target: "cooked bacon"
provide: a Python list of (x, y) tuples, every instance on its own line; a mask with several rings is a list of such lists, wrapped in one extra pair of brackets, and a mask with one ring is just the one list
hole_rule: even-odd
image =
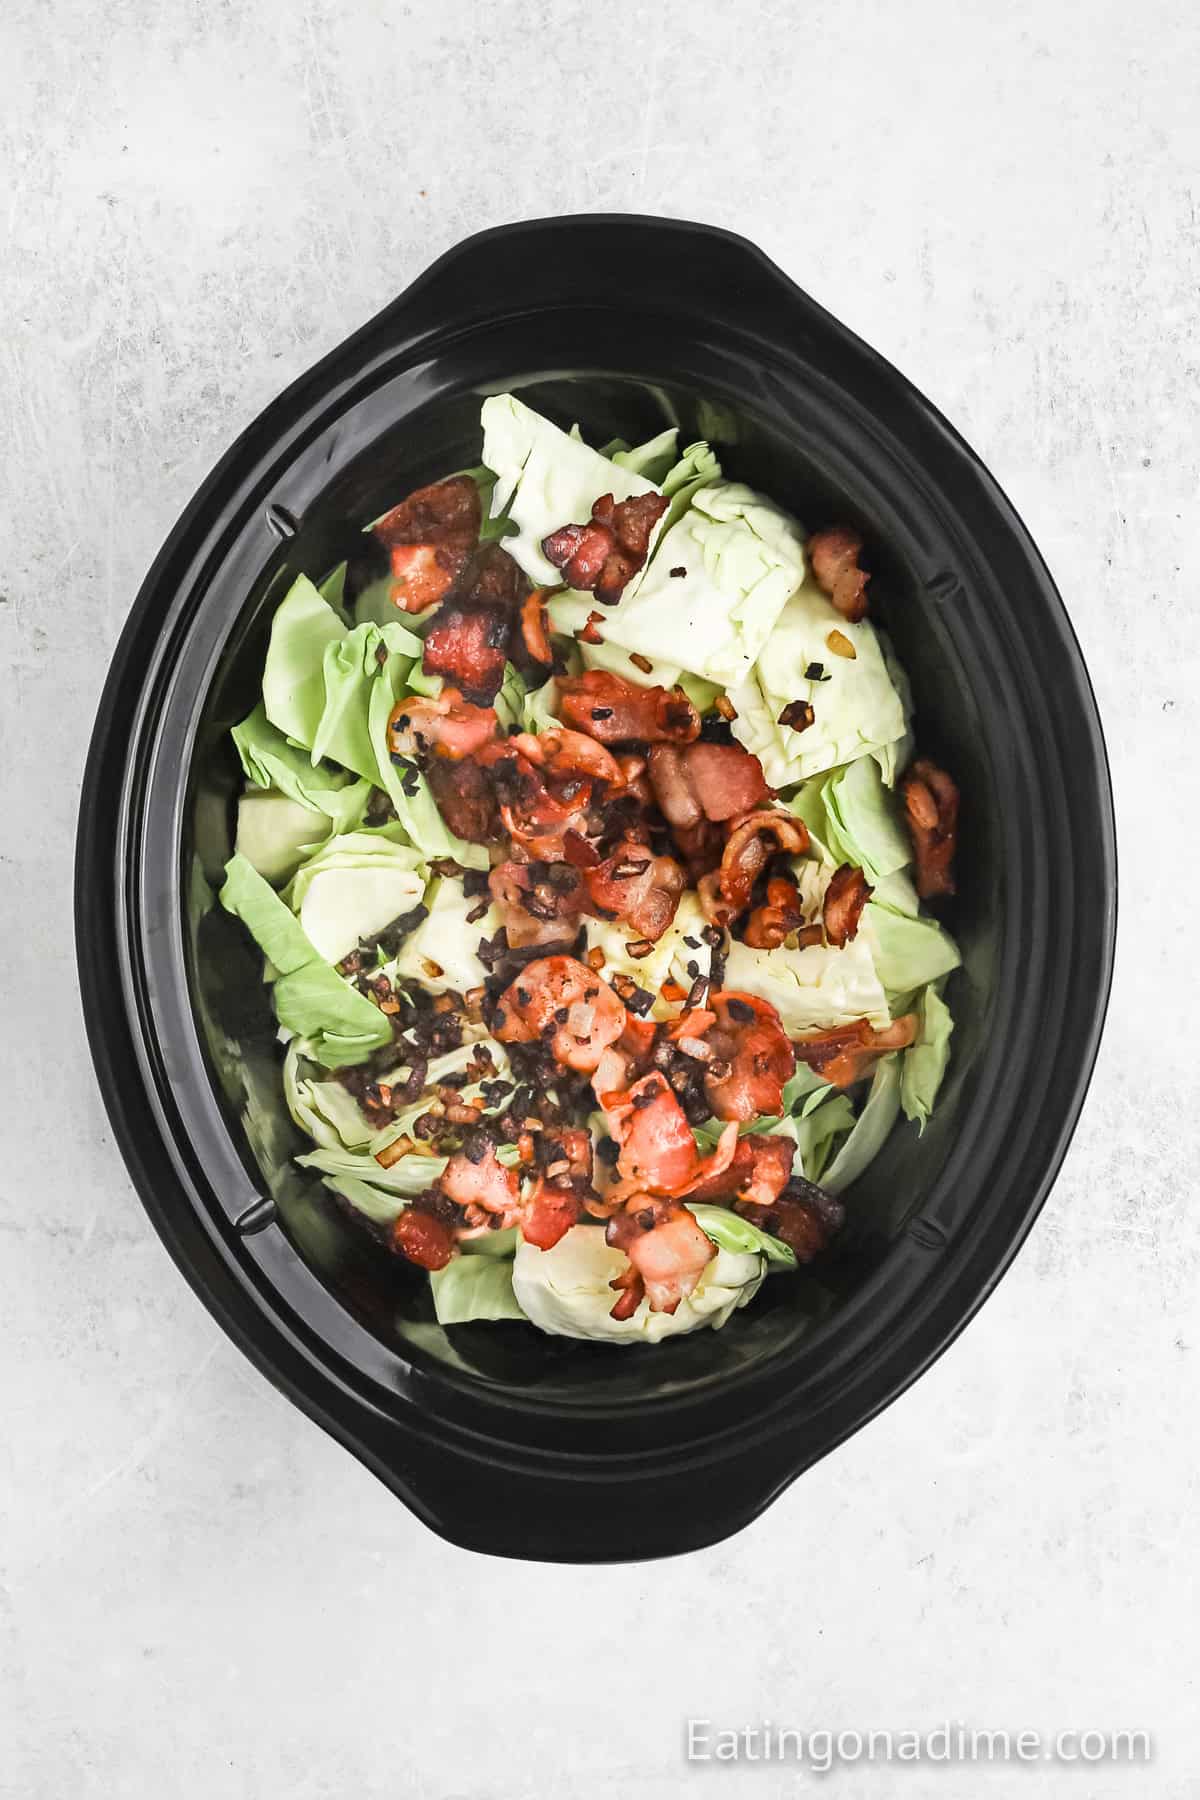
[(721, 875), (719, 870), (714, 869), (700, 877), (697, 882), (697, 892), (702, 911), (709, 924), (719, 929), (724, 929), (730, 925), (740, 909), (723, 898), (721, 891)]
[(863, 910), (874, 891), (868, 884), (862, 869), (842, 863), (831, 878), (824, 897), (822, 915), (825, 934), (829, 943), (836, 947), (842, 947), (856, 936)]
[[(538, 880), (535, 864), (507, 861), (492, 869), (489, 878), (490, 894), (501, 913), (510, 949), (518, 949), (536, 945), (569, 944), (574, 938), (587, 895), (577, 877), (571, 886), (564, 881)], [(564, 867), (564, 874), (574, 873)]]
[(479, 488), (469, 476), (458, 476), (418, 489), (378, 521), (372, 533), (390, 552), (394, 584), (391, 597), (396, 605), (409, 612), (420, 612), (444, 598), (461, 574), (478, 539), (481, 520)]
[[(618, 1277), (611, 1285), (622, 1292), (611, 1316), (629, 1317), (640, 1301), (639, 1281), (653, 1311), (673, 1313), (681, 1301), (694, 1291), (707, 1265), (716, 1256), (716, 1247), (686, 1208), (669, 1202), (655, 1201), (645, 1194), (634, 1194), (623, 1211), (610, 1220), (605, 1241), (626, 1253), (632, 1270)], [(637, 1296), (630, 1305), (629, 1295)]]
[(616, 789), (624, 785), (620, 763), (603, 745), (584, 733), (557, 727), (548, 727), (538, 734), (522, 733), (509, 739), (509, 748), (545, 770), (552, 777), (566, 779), (574, 775), (605, 781)]
[(415, 490), (377, 521), (372, 532), (384, 545), (467, 541), (471, 545), (478, 539), (481, 523), (481, 504), (478, 486), (471, 477), (459, 474)]
[(715, 1058), (704, 1066), (704, 1089), (716, 1117), (748, 1123), (761, 1115), (773, 1116), (782, 1113), (782, 1088), (795, 1072), (795, 1056), (777, 1011), (770, 1003), (748, 994), (725, 990), (711, 996), (708, 1005), (717, 1015), (717, 1021), (704, 1038)]
[(653, 528), (667, 507), (667, 499), (656, 493), (646, 493), (614, 504), (612, 493), (602, 496), (593, 504), (591, 520), (584, 524), (569, 524), (543, 538), (542, 549), (547, 559), (561, 571), (569, 588), (594, 592), (602, 604), (616, 604), (628, 583), (644, 564)]
[(456, 589), (457, 596), (466, 602), (493, 607), (515, 620), (526, 584), (525, 577), (519, 566), (498, 542), (481, 544), (471, 555)]
[(779, 1200), (769, 1207), (740, 1201), (736, 1203), (735, 1210), (761, 1229), (772, 1233), (793, 1250), (799, 1262), (808, 1263), (825, 1247), (844, 1222), (845, 1208), (839, 1200), (815, 1184), (801, 1177), (793, 1177)]
[(683, 753), (688, 779), (705, 817), (714, 822), (724, 822), (756, 809), (767, 799), (769, 792), (759, 759), (739, 745), (698, 742), (688, 746)]
[(647, 765), (645, 757), (629, 752), (621, 752), (616, 758), (624, 792), (634, 797), (643, 808), (650, 809), (654, 804), (654, 795), (647, 774)]
[(779, 810), (756, 810), (732, 821), (720, 868), (719, 889), (722, 899), (737, 912), (749, 904), (754, 883), (766, 867), (771, 855), (781, 851), (793, 855), (803, 853), (809, 846), (809, 834), (803, 822), (790, 813)]
[(683, 858), (689, 875), (694, 883), (698, 884), (701, 878), (718, 869), (723, 851), (724, 837), (720, 827), (703, 818), (698, 824), (692, 827), (673, 829), (672, 835), (677, 849)]
[(661, 1194), (670, 1194), (689, 1181), (696, 1172), (698, 1157), (694, 1136), (677, 1097), (662, 1075), (655, 1071), (641, 1078), (623, 1093), (600, 1095), (611, 1134), (620, 1146), (617, 1168), (624, 1179)]
[(397, 704), (389, 719), (387, 730), (388, 751), (394, 757), (434, 754), (456, 760), (475, 754), (494, 739), (498, 726), (493, 709), (478, 707), (465, 701), (457, 689), (447, 686), (437, 698), (413, 697)]
[(858, 565), (864, 540), (855, 529), (844, 526), (835, 526), (813, 534), (808, 541), (807, 549), (814, 577), (837, 611), (850, 622), (858, 622), (867, 614), (866, 588), (871, 576)]
[(494, 793), (484, 771), (473, 757), (452, 761), (442, 756), (435, 756), (427, 763), (426, 776), (436, 805), (448, 829), (458, 837), (472, 843), (489, 844), (499, 841), (503, 833)]
[[(684, 759), (685, 751), (673, 744), (659, 743), (650, 749), (647, 761), (650, 780), (659, 807), (670, 825), (676, 830), (687, 830), (695, 827), (704, 817), (704, 812), (689, 776)], [(690, 749), (701, 747), (693, 744)]]
[(653, 1049), (657, 1034), (657, 1026), (652, 1019), (641, 1017), (627, 1011), (625, 1025), (616, 1047), (635, 1063), (643, 1062)]
[(400, 1213), (393, 1225), (390, 1240), (392, 1249), (421, 1268), (432, 1271), (445, 1267), (457, 1252), (452, 1229), (443, 1221), (426, 1212), (410, 1206)]
[(929, 758), (919, 758), (910, 766), (900, 783), (907, 827), (913, 847), (917, 873), (916, 889), (922, 898), (955, 894), (953, 863), (956, 848), (959, 794), (954, 780)]
[(526, 663), (540, 669), (548, 669), (552, 663), (552, 648), (550, 643), (545, 602), (548, 590), (544, 588), (534, 588), (522, 604), (520, 612), (520, 640)]
[(610, 987), (587, 967), (566, 955), (554, 955), (531, 962), (500, 996), (493, 1022), (495, 1037), (502, 1042), (529, 1043), (541, 1038), (559, 1063), (583, 1073), (593, 1073), (605, 1049), (620, 1037), (625, 1023), (625, 1009)]
[(485, 756), (500, 803), (501, 818), (508, 833), (531, 857), (547, 861), (567, 861), (567, 837), (583, 839), (587, 829), (591, 781), (575, 777), (561, 784), (562, 799), (554, 794), (533, 764), (511, 746), (515, 739), (488, 747)]
[(786, 877), (772, 877), (767, 884), (765, 903), (751, 912), (744, 929), (743, 938), (748, 947), (759, 949), (774, 949), (782, 945), (787, 936), (803, 924), (803, 908), (795, 882)]
[(656, 942), (672, 923), (685, 883), (684, 871), (668, 856), (654, 856), (648, 847), (635, 840), (625, 839), (604, 862), (582, 872), (592, 904), (606, 914), (616, 914), (638, 938)]
[(519, 1203), (519, 1187), (516, 1171), (501, 1164), (496, 1157), (494, 1145), (487, 1141), (468, 1139), (467, 1145), (451, 1157), (440, 1179), (441, 1192), (449, 1199), (463, 1207), (478, 1206), (490, 1213), (505, 1215), (513, 1213)]
[(512, 621), (496, 607), (450, 600), (442, 609), (425, 638), (422, 667), (426, 676), (441, 675), (462, 691), (474, 703), (490, 705), (501, 687), (508, 655)]
[(733, 1157), (726, 1168), (708, 1176), (691, 1190), (689, 1198), (697, 1202), (717, 1203), (738, 1199), (764, 1207), (772, 1205), (789, 1181), (796, 1148), (795, 1140), (781, 1135), (754, 1134), (738, 1139)]
[(873, 1060), (889, 1051), (906, 1048), (914, 1042), (917, 1026), (916, 1015), (908, 1013), (882, 1030), (874, 1030), (866, 1019), (793, 1040), (795, 1055), (835, 1088), (846, 1088), (867, 1074)]
[(584, 1210), (583, 1197), (570, 1186), (561, 1186), (543, 1176), (521, 1208), (521, 1233), (524, 1240), (543, 1250), (551, 1249), (581, 1217)]
[(562, 723), (607, 744), (689, 742), (698, 736), (700, 725), (698, 712), (682, 690), (669, 690), (659, 686), (643, 687), (609, 671), (591, 670), (580, 676), (557, 681)]

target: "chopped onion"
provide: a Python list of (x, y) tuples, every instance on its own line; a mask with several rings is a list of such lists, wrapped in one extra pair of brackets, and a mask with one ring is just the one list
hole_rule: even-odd
[(579, 1041), (586, 1041), (590, 1038), (595, 1018), (595, 1009), (593, 1005), (582, 1001), (576, 1001), (570, 1007), (566, 1023), (568, 1031)]

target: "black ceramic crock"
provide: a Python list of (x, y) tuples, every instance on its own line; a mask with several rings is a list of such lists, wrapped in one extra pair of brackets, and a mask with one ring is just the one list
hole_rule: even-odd
[[(638, 217), (580, 217), (509, 226), (467, 240), (270, 406), (222, 459), (171, 534), (135, 603), (109, 675), (91, 747), (77, 844), (77, 939), (83, 1001), (99, 1080), (118, 1142), (155, 1227), (208, 1308), (262, 1371), (442, 1535), (476, 1551), (566, 1561), (642, 1558), (689, 1550), (728, 1536), (899, 1393), (955, 1336), (1002, 1274), (1047, 1194), (1079, 1114), (1105, 1011), (1114, 936), (1115, 862), (1110, 790), (1099, 723), (1082, 660), (1058, 594), (1026, 531), (988, 473), (929, 402), (743, 239), (700, 226)], [(963, 797), (959, 896), (948, 916), (965, 958), (950, 993), (957, 1026), (945, 1094), (923, 1138), (905, 1123), (847, 1197), (849, 1222), (834, 1251), (797, 1278), (777, 1278), (726, 1327), (650, 1348), (575, 1344), (511, 1324), (437, 1327), (424, 1276), (379, 1251), (289, 1159), (299, 1145), (280, 1094), (280, 1057), (253, 947), (210, 899), (229, 851), (238, 771), (227, 730), (255, 701), (270, 613), (297, 570), (320, 577), (353, 545), (360, 527), (417, 483), (478, 460), (480, 398), (509, 388), (595, 441), (645, 438), (668, 422), (716, 444), (727, 472), (761, 487), (810, 524), (858, 522), (875, 552), (874, 606), (912, 679), (920, 744), (957, 774)]]

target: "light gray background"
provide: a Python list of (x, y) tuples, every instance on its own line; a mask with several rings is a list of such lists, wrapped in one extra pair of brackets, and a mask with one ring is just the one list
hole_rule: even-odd
[[(25, 1800), (370, 1796), (776, 1795), (798, 1786), (777, 1770), (685, 1771), (683, 1718), (927, 1729), (947, 1717), (1009, 1728), (1141, 1725), (1157, 1734), (1157, 1763), (1147, 1771), (853, 1769), (831, 1779), (841, 1796), (1186, 1795), (1196, 1791), (1198, 1263), (1196, 1072), (1200, 641), (1196, 617), (1198, 24), (1180, 0), (1088, 5), (1062, 0), (646, 5), (475, 5), (429, 0), (7, 0), (0, 18), (0, 414), (4, 449), (0, 557), (0, 936), (2, 979), (0, 1792)], [(1033, 1237), (978, 1321), (918, 1386), (731, 1543), (670, 1565), (578, 1571), (475, 1560), (440, 1543), (240, 1359), (167, 1260), (126, 1178), (93, 1088), (71, 965), (72, 838), (79, 777), (104, 668), (137, 585), (174, 518), (217, 455), (272, 396), (463, 234), (506, 219), (582, 209), (639, 209), (740, 228), (913, 379), (965, 431), (1014, 499), (1059, 578), (1093, 674), (1112, 752), (1124, 857), (1124, 923), (1108, 1033), (1080, 1133)]]

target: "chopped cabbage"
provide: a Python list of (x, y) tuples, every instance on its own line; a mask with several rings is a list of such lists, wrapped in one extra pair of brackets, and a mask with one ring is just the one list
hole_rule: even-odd
[(674, 1313), (652, 1312), (645, 1298), (628, 1320), (616, 1320), (610, 1316), (616, 1297), (609, 1283), (629, 1265), (623, 1253), (606, 1245), (604, 1231), (600, 1226), (576, 1225), (551, 1249), (543, 1251), (521, 1240), (517, 1246), (512, 1275), (513, 1292), (527, 1319), (549, 1334), (619, 1343), (650, 1343), (705, 1327), (719, 1328), (758, 1291), (766, 1275), (767, 1257), (760, 1253), (739, 1254), (718, 1247), (717, 1256), (708, 1263), (692, 1295), (680, 1301)]
[(238, 803), (235, 850), (249, 861), (257, 871), (274, 885), (287, 880), (308, 852), (329, 834), (330, 821), (327, 815), (276, 790), (243, 793)]
[[(906, 736), (907, 722), (903, 701), (889, 673), (878, 637), (868, 620), (853, 624), (843, 618), (811, 579), (789, 597), (760, 651), (754, 671), (729, 690), (738, 717), (731, 724), (736, 738), (761, 759), (768, 784), (781, 790), (835, 766), (881, 752)], [(801, 734), (777, 722), (786, 705), (798, 699), (812, 704), (815, 720)], [(836, 654), (827, 641), (835, 630), (855, 647), (854, 658)]]
[(309, 940), (327, 963), (338, 963), (362, 941), (377, 934), (420, 902), (425, 888), (426, 870), (418, 851), (396, 842), (386, 830), (354, 832), (329, 840), (297, 870), (283, 898), (297, 914)]
[(541, 539), (567, 524), (588, 521), (594, 501), (608, 492), (618, 501), (655, 490), (655, 485), (640, 474), (605, 457), (562, 430), (509, 393), (488, 398), (481, 409), (484, 464), (498, 476), (490, 504), (493, 516), (505, 512), (518, 531), (506, 539), (504, 547), (536, 585), (557, 585), (560, 574), (541, 552)]
[(953, 1019), (935, 984), (925, 989), (920, 1002), (918, 1035), (914, 1043), (904, 1055), (901, 1073), (901, 1104), (906, 1117), (916, 1122), (922, 1133), (932, 1111), (949, 1059)]
[(711, 682), (732, 687), (746, 682), (789, 598), (804, 578), (804, 552), (798, 528), (778, 509), (743, 484), (720, 482), (701, 486), (680, 518), (661, 537), (650, 561), (603, 623), (605, 643), (646, 656), (657, 668), (682, 660), (685, 669)]
[(770, 1002), (778, 1011), (786, 1031), (792, 1035), (823, 1030), (865, 1018), (877, 1029), (888, 1024), (891, 1017), (886, 996), (875, 969), (871, 951), (861, 933), (841, 949), (818, 945), (803, 949), (754, 950), (740, 942), (732, 941), (726, 961), (725, 988), (745, 992)]
[(484, 917), (468, 925), (466, 917), (480, 902), (466, 895), (462, 881), (446, 876), (431, 884), (426, 899), (430, 915), (407, 936), (394, 962), (387, 969), (394, 982), (414, 981), (431, 993), (442, 993), (451, 990), (461, 994), (484, 984), (488, 974), (476, 952), (481, 938), (493, 936), (501, 924), (499, 913), (490, 905)]

